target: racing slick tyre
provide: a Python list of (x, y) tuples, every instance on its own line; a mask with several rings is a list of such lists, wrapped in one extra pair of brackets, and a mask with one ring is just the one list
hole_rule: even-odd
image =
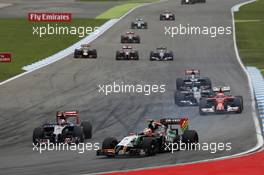
[(117, 139), (113, 137), (108, 137), (104, 139), (102, 145), (102, 149), (114, 149), (115, 147), (118, 143)]
[(235, 106), (239, 107), (239, 110), (235, 113), (242, 113), (243, 109), (243, 100), (242, 96), (235, 96), (235, 98), (233, 104)]
[(124, 36), (121, 36), (121, 43), (125, 43), (125, 39)]
[(135, 60), (139, 60), (139, 54), (137, 50), (135, 53)]
[(184, 82), (182, 78), (177, 78), (176, 80), (176, 84), (177, 90), (181, 90), (181, 86), (182, 88), (184, 86)]
[(186, 146), (189, 146), (186, 148), (190, 148), (191, 145), (193, 149), (194, 148), (196, 143), (200, 142), (199, 141), (198, 133), (194, 130), (187, 130), (185, 131), (184, 132), (182, 136), (182, 142), (186, 144)]
[(116, 51), (116, 60), (121, 60), (120, 57), (120, 51)]
[(83, 132), (85, 139), (91, 139), (92, 137), (92, 124), (90, 122), (86, 121), (82, 122), (81, 124), (83, 131)]
[(154, 61), (155, 60), (151, 58), (154, 56), (154, 52), (152, 50), (150, 53), (150, 61)]
[(201, 98), (199, 104), (199, 111), (200, 115), (206, 115), (206, 112), (204, 112), (203, 113), (202, 108), (206, 108), (207, 106), (207, 100), (205, 98)]
[(171, 57), (173, 58), (171, 59), (173, 62), (174, 56), (172, 51), (171, 50), (169, 53), (170, 58)]
[(145, 152), (146, 156), (153, 156), (157, 153), (159, 148), (158, 147), (156, 141), (156, 140), (151, 137), (144, 137), (141, 144), (142, 144), (141, 146), (142, 148)]
[(140, 42), (140, 37), (138, 35), (135, 39), (135, 43), (139, 44)]
[(80, 58), (82, 54), (83, 53), (79, 50), (75, 49), (74, 54), (74, 58)]
[(34, 129), (33, 134), (33, 141), (34, 145), (39, 145), (39, 140), (43, 138), (43, 129), (40, 127), (38, 127)]
[(78, 139), (74, 142), (77, 143), (75, 144), (82, 143), (84, 142), (84, 136), (82, 128), (83, 127), (77, 126), (75, 128), (74, 126), (73, 132), (73, 136), (76, 138)]
[(148, 24), (147, 23), (143, 23), (145, 24), (143, 25), (145, 29), (148, 29)]
[(202, 85), (207, 86), (209, 87), (210, 90), (212, 88), (212, 84), (211, 80), (207, 77), (205, 77), (204, 80), (204, 84)]
[(92, 56), (93, 58), (97, 58), (97, 51), (98, 50), (94, 49), (92, 51)]
[(176, 91), (175, 94), (175, 104), (179, 106), (184, 106), (184, 104), (180, 101), (183, 100), (185, 96), (183, 96), (185, 95), (180, 92), (182, 91)]
[(131, 24), (131, 29), (135, 29), (135, 25), (133, 21)]

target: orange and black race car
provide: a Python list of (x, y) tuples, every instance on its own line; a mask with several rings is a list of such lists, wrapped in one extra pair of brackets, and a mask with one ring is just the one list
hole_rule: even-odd
[(241, 113), (243, 109), (243, 100), (242, 96), (236, 96), (228, 95), (225, 93), (230, 92), (230, 87), (228, 86), (225, 87), (215, 87), (213, 88), (213, 92), (216, 94), (211, 97), (205, 98), (201, 98), (200, 100), (199, 107), (199, 111), (201, 115), (203, 115), (211, 113)]
[[(132, 133), (128, 136), (125, 137), (120, 141), (113, 137), (109, 137), (105, 139), (102, 144), (102, 149), (97, 150), (97, 155), (99, 156), (103, 155), (108, 157), (123, 156), (152, 156), (156, 154), (156, 153), (172, 151), (172, 144), (174, 149), (179, 151), (180, 143), (184, 143), (186, 145), (190, 144), (191, 145), (198, 143), (199, 139), (198, 134), (195, 130), (189, 130), (188, 126), (188, 118), (164, 118), (157, 120), (148, 120), (148, 127), (143, 130), (143, 132), (137, 133)], [(178, 125), (180, 126), (180, 131), (173, 126)]]

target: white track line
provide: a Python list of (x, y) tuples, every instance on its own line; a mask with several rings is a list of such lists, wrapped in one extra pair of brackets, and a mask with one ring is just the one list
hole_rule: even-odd
[(12, 4), (2, 3), (0, 3), (0, 8), (4, 8), (10, 6), (12, 6)]

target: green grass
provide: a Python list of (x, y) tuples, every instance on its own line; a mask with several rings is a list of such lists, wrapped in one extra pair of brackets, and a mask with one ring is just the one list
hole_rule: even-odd
[(138, 6), (143, 4), (144, 3), (149, 3), (158, 1), (160, 0), (82, 0), (80, 1), (95, 2), (120, 2), (120, 4), (115, 6), (115, 7), (109, 9), (98, 16), (97, 15), (96, 19), (113, 19), (121, 17), (123, 15), (130, 10)]
[[(33, 30), (32, 27), (41, 26), (46, 26), (48, 23), (33, 23), (29, 22), (25, 19), (0, 19), (0, 36), (1, 40), (0, 45), (0, 52), (12, 52), (12, 63), (0, 63), (0, 81), (4, 80), (11, 77), (23, 72), (22, 67), (29, 64), (45, 58), (52, 55), (57, 52), (66, 48), (81, 39), (78, 35), (46, 35), (41, 38), (36, 35), (32, 34)], [(58, 26), (76, 26), (94, 27), (102, 25), (107, 20), (99, 19), (75, 19), (70, 23), (59, 23)], [(55, 26), (54, 22), (49, 24)]]
[(259, 68), (262, 72), (264, 76), (264, 9), (264, 0), (259, 0), (257, 2), (243, 6), (239, 9), (241, 10), (235, 14), (236, 24), (236, 32), (237, 42), (239, 50), (240, 55), (244, 63), (249, 66), (255, 66)]
[(121, 17), (123, 15), (130, 10), (142, 4), (140, 3), (126, 3), (128, 4), (124, 4), (113, 7), (96, 17), (96, 19), (113, 19)]

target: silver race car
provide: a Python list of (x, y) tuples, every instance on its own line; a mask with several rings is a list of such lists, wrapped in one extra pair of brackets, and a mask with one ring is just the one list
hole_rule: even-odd
[(144, 22), (143, 19), (135, 19), (137, 20), (131, 23), (131, 28), (134, 29), (147, 29), (148, 27), (148, 26), (147, 22)]
[(207, 77), (200, 77), (200, 71), (198, 70), (192, 69), (188, 69), (184, 71), (186, 76), (185, 78), (177, 78), (176, 81), (176, 85), (177, 89), (175, 93), (175, 103), (179, 106), (196, 106), (199, 104), (200, 98), (204, 97), (208, 97), (213, 94), (212, 93), (211, 84), (211, 80)]

